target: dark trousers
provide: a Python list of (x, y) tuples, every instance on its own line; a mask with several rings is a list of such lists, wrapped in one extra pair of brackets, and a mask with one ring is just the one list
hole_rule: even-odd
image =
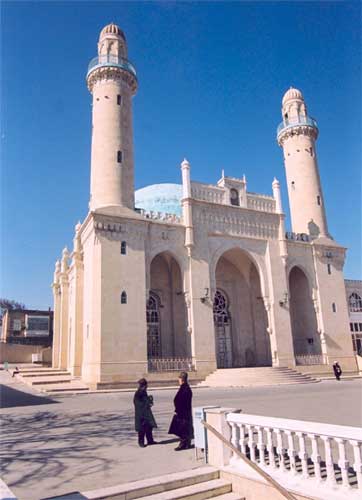
[(148, 425), (144, 425), (140, 431), (138, 433), (138, 441), (140, 444), (144, 444), (144, 438), (146, 435), (147, 443), (149, 444), (153, 442), (153, 440), (152, 427)]

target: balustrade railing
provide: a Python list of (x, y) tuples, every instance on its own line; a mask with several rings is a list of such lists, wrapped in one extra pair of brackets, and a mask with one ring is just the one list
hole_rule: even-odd
[(148, 370), (151, 372), (156, 372), (179, 371), (194, 371), (194, 367), (192, 362), (192, 358), (172, 357), (168, 358), (148, 358)]
[(288, 128), (302, 125), (317, 128), (317, 122), (313, 118), (306, 116), (298, 116), (300, 117), (296, 117), (293, 119), (286, 119), (282, 122), (279, 125), (277, 129), (277, 135), (278, 135), (283, 131)]
[(221, 188), (200, 183), (192, 182), (191, 185), (191, 193), (193, 198), (196, 199), (212, 203), (223, 204), (224, 202), (225, 191)]
[(124, 69), (129, 72), (136, 78), (136, 72), (135, 68), (131, 62), (124, 57), (111, 54), (105, 54), (103, 55), (99, 55), (91, 60), (88, 66), (88, 71), (87, 75), (97, 67), (102, 66), (113, 66), (118, 67)]
[(285, 238), (289, 240), (298, 241), (308, 242), (309, 240), (310, 239), (308, 234), (304, 233), (298, 233), (290, 232), (286, 232), (285, 234)]
[[(308, 491), (324, 491), (324, 495), (315, 495), (316, 498), (358, 498), (362, 487), (362, 467), (361, 452), (362, 444), (360, 428), (260, 416), (236, 413), (228, 413), (226, 419), (231, 428), (231, 443), (251, 460), (273, 477), (277, 478), (285, 487), (293, 483), (293, 490), (297, 491), (299, 485), (305, 494)], [(230, 463), (238, 469), (238, 456), (235, 452)], [(340, 492), (336, 495), (326, 492), (329, 487)]]
[(275, 201), (272, 197), (262, 196), (264, 195), (251, 194), (247, 193), (247, 208), (254, 210), (255, 210), (274, 213), (275, 211), (276, 205)]
[(322, 354), (304, 354), (302, 355), (295, 355), (295, 358), (296, 364), (301, 366), (318, 365), (327, 364), (326, 356)]

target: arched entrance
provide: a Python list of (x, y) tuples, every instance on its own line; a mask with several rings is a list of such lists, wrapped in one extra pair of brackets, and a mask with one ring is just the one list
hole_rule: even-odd
[(216, 291), (214, 303), (215, 348), (218, 368), (257, 366), (271, 366), (271, 352), (269, 335), (267, 330), (268, 326), (268, 319), (262, 295), (259, 273), (254, 263), (247, 253), (239, 249), (233, 249), (226, 252), (219, 258), (216, 268), (215, 276), (216, 280)]
[(293, 341), (294, 355), (298, 355), (315, 354), (313, 355), (321, 354), (321, 344), (318, 332), (318, 327), (315, 309), (313, 303), (311, 286), (306, 275), (299, 267), (295, 266), (291, 270), (289, 274), (290, 311)]
[(225, 293), (221, 290), (217, 290), (215, 295), (213, 307), (213, 313), (215, 330), (217, 363), (218, 368), (229, 368), (233, 366), (232, 361), (232, 350), (231, 327), (231, 319), (228, 307), (228, 300)]
[(150, 291), (149, 298), (147, 302), (147, 335), (148, 357), (159, 358), (189, 357), (191, 352), (190, 337), (187, 333), (186, 312), (185, 298), (183, 292), (181, 269), (175, 258), (169, 252), (164, 252), (159, 254), (152, 260), (150, 268)]

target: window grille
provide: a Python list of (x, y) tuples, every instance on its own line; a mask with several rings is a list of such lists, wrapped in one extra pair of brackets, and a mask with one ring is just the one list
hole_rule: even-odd
[(349, 308), (350, 312), (362, 312), (362, 299), (358, 294), (354, 292), (349, 297)]

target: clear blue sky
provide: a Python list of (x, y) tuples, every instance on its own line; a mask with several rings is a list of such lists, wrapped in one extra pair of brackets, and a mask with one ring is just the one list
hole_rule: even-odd
[(302, 90), (311, 116), (317, 119), (320, 130), (317, 148), (330, 232), (339, 243), (349, 248), (344, 276), (361, 280), (361, 2), (224, 2), (203, 3), (159, 2), (13, 2), (1, 3), (1, 296), (22, 301), (29, 307), (46, 308), (52, 304), (51, 284), (55, 261), (66, 244), (71, 249), (74, 224), (86, 216), (89, 193), (91, 101), (85, 82), (87, 63), (95, 56), (99, 30), (112, 20), (126, 32), (130, 60), (137, 66), (139, 89), (134, 101), (135, 178), (137, 188), (160, 182), (180, 182), (179, 162), (186, 156), (192, 164), (192, 180), (216, 183), (223, 167), (229, 176), (246, 175), (250, 192), (270, 193), (274, 175), (282, 182), (284, 209), (288, 212), (282, 153), (276, 142), (276, 128), (281, 119), (280, 111), (282, 95), (292, 85)]

